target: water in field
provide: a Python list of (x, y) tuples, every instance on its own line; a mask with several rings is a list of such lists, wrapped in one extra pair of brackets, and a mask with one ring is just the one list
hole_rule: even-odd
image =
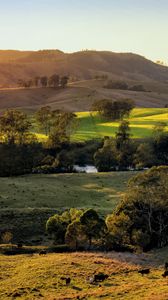
[(88, 165), (84, 166), (74, 165), (74, 171), (81, 173), (98, 173), (98, 171), (96, 167), (94, 166)]

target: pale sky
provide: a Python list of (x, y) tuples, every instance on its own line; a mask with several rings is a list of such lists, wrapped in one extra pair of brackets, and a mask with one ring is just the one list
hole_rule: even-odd
[(167, 39), (168, 19), (168, 0), (5, 0), (0, 0), (0, 49), (36, 50), (43, 49), (59, 49), (66, 52), (78, 51), (84, 49), (107, 50), (118, 52), (132, 52), (140, 54), (154, 61), (158, 60), (162, 60), (168, 63), (168, 43)]

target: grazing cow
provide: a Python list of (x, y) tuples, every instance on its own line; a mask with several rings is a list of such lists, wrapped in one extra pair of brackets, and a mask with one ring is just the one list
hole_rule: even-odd
[(162, 274), (162, 277), (167, 277), (168, 275), (168, 270), (164, 270), (166, 271)]
[(101, 273), (97, 274), (93, 275), (95, 276), (89, 278), (89, 282), (92, 284), (98, 282), (102, 282), (109, 277), (108, 275)]
[(65, 280), (66, 285), (69, 285), (71, 282), (71, 278), (69, 277), (61, 277), (61, 280)]
[(47, 253), (47, 251), (45, 250), (41, 250), (39, 253), (39, 255), (46, 255)]
[(141, 269), (143, 270), (139, 270), (138, 273), (142, 275), (145, 275), (146, 273), (146, 275), (150, 273), (150, 269)]

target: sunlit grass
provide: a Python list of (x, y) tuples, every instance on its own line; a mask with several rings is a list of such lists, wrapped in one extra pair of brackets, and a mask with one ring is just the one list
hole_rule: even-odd
[[(154, 126), (159, 122), (164, 122), (168, 125), (168, 108), (135, 108), (132, 112), (129, 118), (130, 126), (131, 130), (131, 134), (133, 138), (146, 138), (151, 136)], [(79, 121), (79, 127), (77, 131), (73, 136), (73, 140), (85, 140), (97, 138), (103, 138), (104, 136), (108, 136), (113, 137), (115, 134), (119, 125), (118, 121), (114, 122), (106, 121), (102, 119), (99, 115), (95, 113), (91, 114), (90, 112), (81, 112), (77, 114)], [(168, 131), (168, 126), (166, 128)]]
[[(42, 257), (37, 254), (32, 256), (22, 255), (10, 257), (0, 255), (0, 263), (1, 267), (0, 272), (1, 283), (0, 288), (0, 299), (6, 300), (9, 299), (33, 300), (40, 299), (58, 300), (69, 299), (102, 299), (106, 300), (113, 299), (119, 300), (123, 299), (127, 300), (134, 299), (138, 300), (145, 299), (160, 299), (164, 300), (168, 299), (168, 290), (167, 279), (162, 277), (163, 269), (157, 266), (151, 268), (151, 274), (143, 276), (136, 271), (141, 267), (139, 264), (143, 257), (138, 259), (134, 255), (134, 261), (129, 262), (130, 254), (118, 254), (112, 253), (107, 255), (100, 253), (70, 253), (68, 254), (48, 254)], [(100, 284), (90, 284), (88, 279), (94, 275), (102, 272), (110, 277)], [(71, 278), (71, 283), (67, 286), (61, 278), (63, 276)], [(148, 255), (145, 256), (147, 260)]]
[[(93, 112), (94, 113), (88, 112), (79, 112), (76, 113), (78, 121), (78, 126), (76, 131), (71, 138), (72, 141), (85, 141), (91, 139), (98, 139), (108, 136), (112, 137), (116, 135), (115, 134), (119, 125), (118, 121), (114, 122), (108, 121), (100, 117), (97, 113)], [(154, 126), (159, 122), (164, 122), (168, 125), (168, 108), (135, 108), (128, 119), (130, 123), (131, 133), (132, 138), (146, 138), (151, 137)], [(36, 135), (40, 142), (46, 141), (47, 137), (44, 133), (38, 132), (38, 128), (34, 120), (32, 118), (33, 126), (33, 131)], [(167, 125), (166, 130), (168, 130), (168, 126)]]

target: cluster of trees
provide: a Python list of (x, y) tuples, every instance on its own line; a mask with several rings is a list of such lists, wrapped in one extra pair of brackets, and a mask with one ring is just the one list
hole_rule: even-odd
[(39, 161), (40, 161), (41, 157), (42, 146), (38, 142), (35, 135), (31, 131), (31, 124), (28, 119), (27, 115), (22, 112), (15, 110), (6, 110), (0, 117), (0, 155), (1, 159), (0, 162), (0, 176), (7, 176), (18, 175), (26, 173), (30, 173), (33, 167), (38, 165)]
[[(0, 117), (0, 154), (1, 158), (0, 163), (0, 176), (9, 176), (30, 173), (35, 169), (42, 165), (44, 165), (46, 161), (52, 162), (54, 170), (58, 171), (61, 164), (62, 159), (65, 165), (65, 162), (68, 169), (68, 155), (63, 155), (63, 151), (70, 142), (70, 136), (75, 126), (75, 115), (69, 112), (58, 111), (51, 111), (50, 107), (44, 107), (37, 112), (35, 116), (39, 128), (43, 129), (48, 136), (47, 142), (43, 145), (37, 140), (36, 135), (32, 133), (32, 125), (28, 116), (24, 113), (20, 111), (11, 109), (4, 112)], [(52, 159), (48, 160), (48, 156), (52, 154)]]
[(106, 227), (105, 222), (98, 214), (95, 210), (91, 209), (85, 210), (80, 210), (73, 208), (64, 212), (60, 215), (56, 213), (54, 216), (50, 217), (46, 224), (46, 229), (49, 234), (53, 237), (55, 244), (68, 244), (72, 249), (76, 250), (83, 247), (83, 248), (87, 247), (87, 248), (91, 249), (93, 245), (93, 241), (96, 239), (97, 241), (103, 237), (103, 232), (105, 232)]
[(140, 247), (144, 250), (149, 250), (156, 247), (165, 247), (168, 243), (168, 196), (167, 198), (168, 190), (168, 167), (154, 167), (149, 170), (138, 175), (129, 181), (129, 187), (124, 199), (118, 206), (113, 214), (107, 217), (107, 225), (111, 235), (117, 244), (121, 245), (125, 245), (127, 244)]
[(34, 87), (40, 87), (38, 86), (45, 87), (49, 87), (60, 88), (58, 87), (64, 88), (67, 86), (69, 77), (67, 76), (61, 76), (57, 74), (53, 74), (53, 75), (49, 77), (45, 76), (36, 76), (35, 78), (28, 80), (19, 79), (18, 82), (18, 86), (21, 87), (27, 88)]
[(117, 100), (112, 101), (108, 100), (99, 100), (94, 102), (92, 106), (92, 111), (97, 111), (100, 115), (100, 116), (105, 118), (109, 120), (120, 120), (124, 118), (124, 117), (128, 117), (130, 113), (135, 106), (135, 102), (129, 99), (125, 99), (125, 100)]
[[(37, 111), (33, 119), (40, 132), (46, 133), (46, 140), (42, 143), (37, 140), (36, 136), (33, 132), (31, 118), (21, 111), (13, 110), (8, 110), (0, 115), (0, 154), (1, 158), (0, 165), (0, 176), (8, 176), (29, 173), (44, 173), (73, 172), (75, 164), (84, 165), (89, 164), (93, 164), (97, 167), (98, 171), (124, 170), (149, 168), (153, 166), (168, 165), (168, 133), (166, 130), (166, 124), (162, 122), (157, 124), (154, 128), (152, 137), (143, 141), (132, 139), (130, 132), (129, 121), (122, 120), (114, 138), (105, 137), (102, 142), (94, 140), (83, 143), (77, 143), (71, 142), (71, 137), (78, 125), (78, 120), (74, 113), (58, 110), (52, 111), (51, 107), (47, 106)], [(125, 108), (125, 114), (121, 112), (121, 116), (129, 113)], [(126, 102), (122, 105), (126, 107), (130, 104)]]
[[(6, 111), (0, 115), (0, 176), (8, 176), (19, 175), (29, 173), (52, 173), (73, 172), (74, 166), (76, 164), (82, 165), (94, 163), (93, 158), (94, 152), (101, 146), (101, 141), (71, 142), (71, 136), (78, 126), (78, 121), (74, 113), (58, 110), (52, 111), (51, 107), (47, 106), (39, 109), (32, 118), (21, 111), (11, 109)], [(41, 134), (42, 131), (46, 136), (46, 140), (41, 143), (33, 132), (34, 128), (34, 124)]]
[(134, 143), (131, 141), (130, 134), (129, 122), (124, 120), (121, 123), (116, 134), (115, 138), (111, 138), (107, 137), (104, 140), (103, 146), (95, 152), (94, 157), (94, 161), (97, 168), (100, 172), (103, 171), (121, 170), (125, 170), (131, 167), (133, 162), (133, 156), (135, 149)]
[(93, 249), (116, 250), (129, 249), (131, 250), (139, 248), (145, 250), (149, 250), (155, 247), (162, 247), (168, 245), (168, 200), (167, 196), (168, 190), (168, 167), (155, 167), (132, 178), (129, 183), (128, 190), (124, 198), (112, 214), (107, 216), (105, 219), (98, 214), (95, 210), (91, 209), (84, 210), (72, 209), (66, 211), (61, 214), (57, 214), (49, 218), (46, 225), (47, 232), (52, 235), (55, 244), (67, 244), (72, 250), (87, 249)]
[(94, 160), (95, 164), (99, 171), (125, 170), (132, 169), (138, 169), (149, 168), (153, 166), (168, 165), (168, 133), (165, 129), (167, 124), (163, 123), (158, 123), (153, 129), (153, 133), (151, 137), (145, 141), (138, 141), (131, 139), (129, 123), (128, 121), (123, 120), (120, 125), (114, 139), (108, 137), (104, 138), (103, 146), (95, 152), (94, 156)]
[(133, 91), (146, 92), (146, 91), (143, 85), (134, 85), (129, 87), (129, 86), (126, 82), (122, 81), (115, 81), (109, 80), (104, 86), (104, 88), (111, 89), (127, 90)]

